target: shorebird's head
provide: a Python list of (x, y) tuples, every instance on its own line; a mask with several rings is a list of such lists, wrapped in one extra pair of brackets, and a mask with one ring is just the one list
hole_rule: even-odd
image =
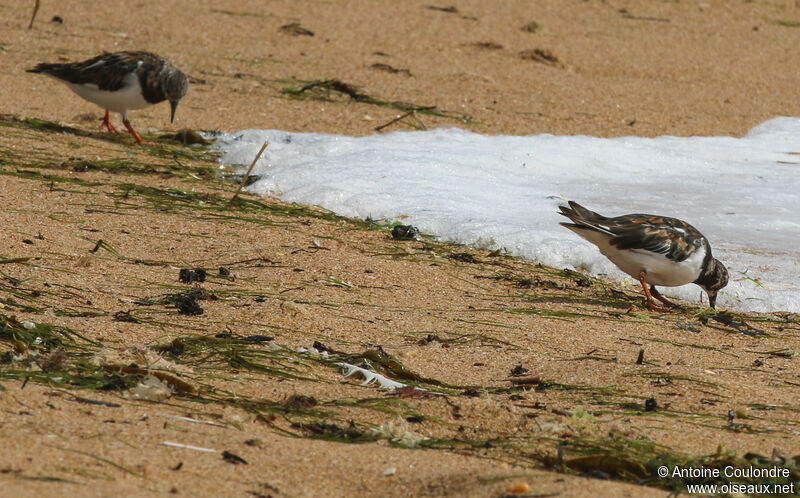
[(166, 79), (166, 84), (164, 88), (165, 94), (171, 105), (171, 122), (174, 122), (175, 113), (179, 102), (187, 92), (189, 84), (187, 76), (183, 73), (176, 70)]
[(700, 277), (694, 282), (701, 287), (707, 292), (710, 306), (715, 309), (716, 298), (718, 291), (727, 285), (729, 277), (726, 267), (718, 260), (712, 258)]

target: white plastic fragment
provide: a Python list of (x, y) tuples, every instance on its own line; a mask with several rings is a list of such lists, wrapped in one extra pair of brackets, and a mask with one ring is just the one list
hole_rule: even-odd
[(407, 385), (390, 379), (382, 375), (354, 365), (342, 362), (336, 364), (345, 368), (344, 377), (349, 377), (357, 372), (359, 374), (366, 380), (360, 385), (365, 386), (373, 383), (377, 383), (381, 388), (392, 390), (408, 386)]
[(313, 347), (306, 348), (304, 347), (299, 347), (295, 350), (300, 353), (307, 353), (316, 356), (328, 357), (329, 353), (326, 351), (320, 351)]
[(218, 452), (218, 450), (207, 448), (189, 445), (173, 442), (167, 441), (163, 441), (165, 442), (159, 443), (162, 445), (179, 448), (205, 452)]
[(187, 422), (200, 424), (209, 425), (222, 428), (229, 428), (226, 425), (210, 421), (205, 420), (201, 420), (195, 419), (188, 417), (157, 413), (156, 415), (164, 417)]
[(427, 437), (410, 430), (406, 421), (402, 420), (398, 423), (388, 421), (376, 428), (371, 429), (372, 432), (382, 438), (387, 439), (401, 446), (408, 448), (414, 448), (422, 441), (428, 439)]
[(134, 399), (140, 399), (150, 401), (163, 401), (170, 397), (172, 393), (172, 391), (168, 384), (151, 375), (148, 375), (136, 386), (130, 389), (130, 397)]

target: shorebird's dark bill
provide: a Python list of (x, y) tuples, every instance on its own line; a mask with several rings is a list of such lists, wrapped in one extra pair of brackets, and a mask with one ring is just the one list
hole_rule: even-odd
[(178, 101), (172, 101), (170, 102), (171, 106), (171, 123), (174, 122), (174, 118), (176, 110), (178, 105)]

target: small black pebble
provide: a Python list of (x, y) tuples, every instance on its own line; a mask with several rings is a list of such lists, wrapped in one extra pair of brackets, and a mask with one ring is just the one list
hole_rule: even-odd
[(645, 404), (645, 411), (648, 412), (657, 410), (659, 407), (656, 399), (651, 397), (651, 398), (646, 399)]
[(249, 342), (266, 342), (271, 341), (275, 338), (273, 336), (265, 335), (251, 335), (244, 338)]
[(23, 239), (22, 242), (26, 244), (32, 245), (35, 243), (32, 240), (28, 239)]
[(334, 350), (328, 347), (319, 341), (314, 341), (312, 347), (318, 351), (324, 352), (328, 352), (330, 354), (336, 354), (338, 353)]
[(195, 270), (187, 269), (181, 269), (179, 273), (179, 278), (183, 283), (203, 282), (205, 281), (206, 273), (204, 270), (200, 269)]
[(419, 230), (415, 227), (411, 225), (398, 225), (392, 228), (392, 238), (399, 240), (415, 240), (419, 239), (420, 234)]
[(198, 268), (194, 270), (188, 269), (181, 269), (179, 273), (179, 279), (181, 282), (189, 284), (195, 282), (205, 282), (207, 273), (203, 268)]
[(222, 452), (222, 456), (223, 460), (233, 464), (243, 464), (247, 465), (248, 463), (246, 460), (239, 456), (226, 450)]
[(224, 267), (219, 267), (218, 272), (219, 276), (223, 277), (227, 277), (230, 276), (230, 271), (228, 268)]
[(64, 22), (63, 18), (57, 15), (51, 19), (51, 22), (59, 24), (63, 24)]
[(194, 297), (187, 295), (180, 295), (175, 299), (175, 303), (180, 314), (187, 315), (200, 315), (204, 313), (203, 308), (199, 305), (197, 301)]
[(415, 416), (410, 416), (406, 418), (407, 421), (411, 423), (420, 423), (424, 422), (425, 418), (423, 415), (417, 415)]
[(524, 367), (520, 364), (515, 367), (511, 370), (511, 376), (518, 377), (523, 375), (529, 371), (528, 369)]

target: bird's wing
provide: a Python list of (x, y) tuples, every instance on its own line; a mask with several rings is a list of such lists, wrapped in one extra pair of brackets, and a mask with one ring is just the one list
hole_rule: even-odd
[(574, 223), (573, 227), (592, 230), (606, 235), (609, 244), (621, 250), (642, 250), (664, 255), (669, 259), (678, 262), (682, 261), (707, 244), (703, 235), (696, 229), (687, 223), (679, 219), (647, 214), (633, 214), (610, 218), (589, 210), (571, 200), (568, 206), (560, 206), (561, 214), (567, 217)]
[(59, 64), (42, 63), (36, 66), (31, 72), (45, 73), (67, 82), (80, 85), (96, 85), (100, 90), (115, 91), (124, 87), (128, 76), (140, 66), (140, 59), (133, 53), (121, 52), (117, 53), (105, 53), (82, 62)]
[(668, 259), (678, 262), (684, 261), (696, 251), (704, 247), (706, 243), (704, 236), (692, 226), (679, 219), (653, 215), (634, 214), (608, 219), (606, 223), (608, 229), (613, 235), (608, 242), (619, 249), (636, 250), (642, 250), (665, 255)]

